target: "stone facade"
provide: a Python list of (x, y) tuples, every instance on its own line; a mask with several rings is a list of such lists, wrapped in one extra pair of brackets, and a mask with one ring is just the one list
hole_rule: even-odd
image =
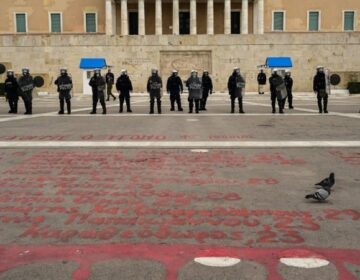
[[(246, 76), (247, 86), (247, 91), (257, 91), (256, 79), (257, 71), (256, 65), (264, 64), (266, 56), (291, 56), (294, 64), (293, 73), (295, 91), (312, 91), (312, 79), (316, 65), (320, 64), (329, 68), (332, 72), (339, 73), (346, 79), (356, 76), (360, 69), (360, 33), (340, 33), (296, 34), (284, 33), (282, 34), (272, 34), (239, 36), (233, 35), (212, 35), (176, 36), (172, 35), (150, 36), (117, 36), (95, 35), (91, 36), (83, 35), (4, 35), (0, 36), (0, 63), (4, 63), (19, 73), (22, 67), (26, 66), (30, 68), (32, 73), (42, 74), (46, 79), (46, 85), (44, 90), (55, 93), (55, 88), (52, 84), (61, 66), (66, 66), (72, 75), (75, 85), (75, 92), (79, 93), (83, 91), (82, 72), (79, 68), (80, 57), (105, 57), (108, 64), (114, 66), (114, 72), (117, 76), (122, 68), (127, 68), (133, 83), (135, 92), (143, 92), (151, 69), (155, 67), (159, 69), (165, 82), (173, 67), (178, 68), (182, 79), (186, 79), (192, 67), (201, 72), (205, 67), (211, 72), (214, 82), (216, 91), (225, 91), (228, 77), (235, 66), (239, 66)], [(344, 80), (341, 86), (345, 87), (347, 81)]]

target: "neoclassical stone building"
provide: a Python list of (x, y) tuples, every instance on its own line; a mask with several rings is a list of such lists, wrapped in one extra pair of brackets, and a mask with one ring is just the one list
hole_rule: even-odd
[(357, 79), (360, 66), (359, 52), (360, 0), (155, 0), (1, 0), (0, 19), (0, 61), (18, 72), (25, 65), (46, 78), (48, 90), (52, 92), (51, 82), (61, 66), (66, 65), (74, 76), (76, 92), (83, 92), (83, 74), (79, 67), (79, 62), (82, 57), (104, 57), (116, 72), (122, 68), (127, 68), (134, 81), (136, 91), (144, 91), (145, 82), (151, 68), (156, 67), (160, 69), (162, 75), (165, 79), (172, 68), (177, 68), (182, 76), (187, 75), (189, 70), (194, 68), (200, 71), (206, 68), (210, 70), (215, 82), (217, 91), (225, 90), (227, 77), (234, 66), (240, 66), (247, 78), (247, 90), (256, 90), (256, 81), (257, 65), (263, 64), (267, 56), (291, 56), (294, 62), (293, 75), (295, 79), (295, 90), (310, 91), (314, 66), (321, 63), (343, 77), (342, 88), (349, 79)]

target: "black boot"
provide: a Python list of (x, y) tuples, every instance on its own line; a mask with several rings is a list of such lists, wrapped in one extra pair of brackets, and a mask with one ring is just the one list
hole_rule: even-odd
[(130, 105), (130, 98), (126, 98), (126, 100), (127, 112), (132, 113), (132, 111)]
[(64, 114), (64, 100), (62, 99), (60, 99), (60, 109), (58, 113), (59, 114)]
[(322, 107), (322, 103), (321, 99), (318, 98), (318, 105), (319, 113), (321, 114), (323, 111)]
[(161, 106), (161, 100), (159, 99), (158, 98), (157, 103), (158, 114), (161, 114), (162, 113)]
[(235, 100), (233, 99), (231, 99), (231, 113), (234, 113), (235, 111)]
[(328, 99), (326, 98), (324, 98), (324, 113), (328, 114), (326, 113), (328, 113), (327, 107), (328, 103)]
[(243, 104), (242, 97), (239, 101), (239, 113), (244, 114), (245, 113), (243, 109)]
[(18, 100), (15, 100), (13, 106), (13, 113), (16, 114), (17, 114), (18, 108)]
[(189, 113), (193, 113), (193, 100), (189, 100)]
[(71, 114), (71, 101), (69, 100), (66, 101), (67, 107), (67, 113), (70, 114)]
[(200, 100), (196, 100), (195, 103), (195, 111), (198, 115), (199, 111), (200, 107), (199, 109), (200, 105), (199, 107), (200, 103), (199, 105)]
[(149, 114), (154, 114), (154, 100), (151, 100), (150, 103), (150, 110)]

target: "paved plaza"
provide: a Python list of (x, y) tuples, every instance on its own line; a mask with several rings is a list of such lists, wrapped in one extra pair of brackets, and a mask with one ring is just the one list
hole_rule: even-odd
[[(163, 97), (163, 115), (149, 115), (149, 97), (142, 94), (131, 98), (133, 114), (119, 114), (118, 100), (107, 102), (108, 114), (89, 115), (91, 108), (91, 98), (77, 95), (72, 99), (72, 115), (58, 115), (58, 100), (55, 96), (34, 98), (33, 115), (23, 116), (23, 103), (19, 101), (19, 115), (10, 115), (4, 98), (0, 102), (0, 280), (40, 279), (45, 280), (53, 279), (182, 280), (282, 279), (293, 280), (313, 279), (320, 280), (338, 279), (343, 280), (360, 279), (360, 95), (335, 94), (329, 97), (329, 114), (318, 114), (315, 94), (294, 92), (294, 110), (285, 109), (285, 114), (271, 114), (270, 95), (247, 94), (244, 100), (245, 114), (230, 114), (230, 100), (226, 93), (216, 93), (209, 97), (207, 109), (199, 114), (188, 114), (186, 95), (182, 96), (184, 112), (170, 112), (169, 98)], [(336, 183), (329, 198), (321, 203), (305, 200), (305, 195), (316, 190), (314, 184), (328, 176), (331, 171), (335, 173)]]

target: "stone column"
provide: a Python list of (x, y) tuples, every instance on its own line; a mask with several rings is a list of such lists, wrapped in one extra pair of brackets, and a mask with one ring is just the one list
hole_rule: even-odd
[(106, 35), (114, 35), (113, 17), (113, 1), (111, 0), (106, 0), (105, 4), (105, 8), (106, 26)]
[(138, 21), (139, 31), (139, 35), (145, 35), (145, 11), (144, 0), (138, 0)]
[(241, 34), (248, 34), (248, 0), (242, 0), (241, 18)]
[(117, 21), (116, 17), (117, 17), (116, 11), (116, 7), (117, 5), (115, 1), (112, 1), (112, 18), (113, 30), (113, 34), (116, 35), (117, 33)]
[(173, 0), (173, 19), (172, 28), (172, 32), (174, 35), (178, 35), (179, 33), (179, 0)]
[(253, 32), (254, 34), (258, 34), (258, 26), (257, 28), (258, 22), (258, 0), (254, 0), (253, 5)]
[(158, 35), (162, 35), (162, 0), (155, 0), (155, 34)]
[(121, 35), (125, 36), (128, 35), (129, 31), (128, 24), (128, 13), (127, 4), (127, 0), (121, 0)]
[(214, 33), (214, 7), (213, 0), (208, 0), (207, 3), (207, 34), (209, 35), (213, 35)]
[(264, 0), (258, 0), (257, 7), (258, 12), (257, 13), (258, 22), (257, 23), (258, 34), (264, 34)]
[(195, 35), (197, 34), (197, 25), (196, 8), (196, 0), (190, 0), (190, 34)]
[(231, 0), (225, 0), (224, 3), (224, 34), (231, 34)]

